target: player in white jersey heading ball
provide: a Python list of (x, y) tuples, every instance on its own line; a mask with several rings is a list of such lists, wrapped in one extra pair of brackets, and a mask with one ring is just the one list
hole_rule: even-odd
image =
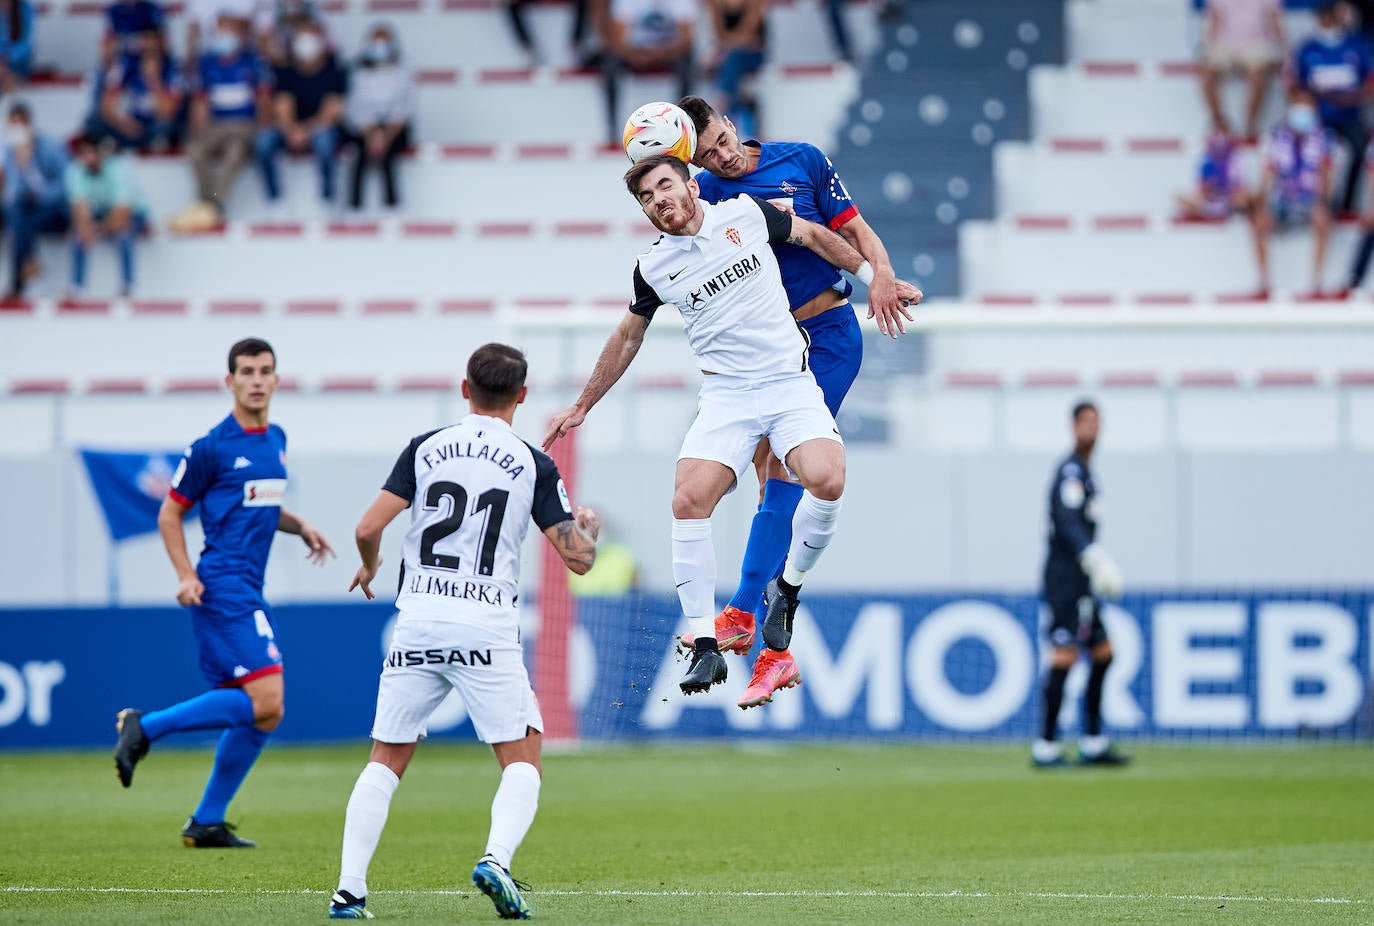
[(788, 650), (801, 582), (833, 537), (845, 482), (845, 457), (841, 438), (808, 365), (808, 337), (793, 319), (771, 243), (784, 241), (810, 248), (835, 266), (857, 273), (864, 258), (838, 234), (747, 195), (708, 205), (683, 161), (664, 156), (642, 159), (625, 174), (625, 183), (652, 223), (664, 233), (639, 259), (633, 276), (635, 299), (621, 323), (608, 340), (581, 395), (573, 405), (553, 419), (544, 447), (583, 422), (588, 412), (622, 376), (640, 348), (647, 325), (661, 304), (677, 306), (689, 343), (704, 374), (697, 415), (681, 446), (675, 477), (672, 538), (674, 582), (695, 643), (690, 667), (679, 685), (686, 694), (705, 691), (728, 676), (714, 628), (716, 574), (710, 519), (717, 504), (751, 465), (760, 438), (768, 437), (773, 452), (798, 478), (806, 491), (793, 519), (792, 542), (782, 576), (768, 585), (763, 651), (756, 662), (753, 679), (739, 704), (743, 709), (767, 702), (776, 690), (797, 684), (801, 675)]
[(526, 397), (526, 359), (516, 348), (489, 343), (472, 353), (461, 388), (472, 412), (456, 424), (415, 437), (403, 451), (379, 495), (360, 521), (355, 535), (362, 562), (350, 586), (373, 598), (370, 586), (381, 562), (380, 541), (385, 526), (410, 507), (411, 523), (404, 538), (394, 637), (382, 670), (370, 758), (352, 792), (346, 813), (340, 882), (328, 911), (333, 918), (368, 918), (366, 873), (384, 827), (391, 799), (434, 710), (453, 689), (461, 696), (479, 739), (491, 744), (504, 773), (493, 802), (487, 850), (472, 872), (473, 883), (491, 898), (503, 918), (526, 918), (530, 911), (509, 871), (511, 859), (534, 819), (541, 782), (542, 717), (523, 662), (517, 606), (522, 543), (532, 519), (572, 571), (583, 575), (594, 562), (600, 520), (587, 508), (573, 509), (553, 460), (517, 437), (510, 427), (516, 408)]

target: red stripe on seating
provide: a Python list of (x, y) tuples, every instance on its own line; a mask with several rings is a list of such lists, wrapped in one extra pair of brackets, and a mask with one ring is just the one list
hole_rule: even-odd
[(531, 143), (529, 144), (521, 144), (516, 147), (515, 156), (519, 158), (561, 158), (565, 159), (571, 156), (572, 150), (571, 146), (566, 144)]
[(1167, 306), (1190, 305), (1194, 303), (1194, 295), (1184, 292), (1176, 293), (1160, 292), (1158, 293), (1142, 293), (1137, 295), (1136, 302), (1143, 306)]
[(108, 312), (110, 308), (109, 302), (104, 300), (94, 300), (62, 299), (57, 304), (57, 308), (60, 313), (104, 314)]
[(1338, 376), (1338, 382), (1344, 386), (1374, 386), (1374, 369), (1364, 369), (1360, 370), (1348, 370), (1340, 372)]
[(414, 314), (418, 308), (418, 303), (414, 300), (368, 300), (363, 303), (363, 311), (367, 314)]
[(346, 11), (348, 5), (346, 0), (321, 0), (318, 9), (323, 12), (336, 13), (341, 13)]
[(1134, 153), (1162, 153), (1166, 152), (1175, 153), (1184, 151), (1184, 143), (1182, 139), (1174, 137), (1162, 137), (1156, 138), (1144, 137), (1127, 140), (1127, 151)]
[(284, 376), (279, 379), (276, 392), (298, 392), (301, 388), (300, 382), (298, 378)]
[(472, 158), (490, 158), (495, 155), (496, 145), (488, 144), (444, 144), (440, 150), (441, 157), (445, 159)]
[(1170, 219), (1174, 227), (1194, 227), (1222, 229), (1227, 225), (1227, 219), (1217, 219), (1186, 216), (1174, 216)]
[(1176, 61), (1174, 62), (1163, 62), (1159, 65), (1160, 75), (1167, 77), (1192, 77), (1198, 74), (1198, 65), (1191, 61)]
[(22, 297), (5, 297), (0, 299), (0, 311), (9, 312), (30, 312), (33, 308), (33, 302)]
[(147, 391), (147, 385), (142, 379), (124, 378), (102, 378), (92, 380), (88, 383), (86, 391), (91, 394), (139, 394)]
[(1239, 385), (1239, 377), (1232, 371), (1188, 371), (1180, 374), (1179, 381), (1181, 385), (1193, 387), (1234, 387)]
[(1102, 77), (1135, 76), (1139, 74), (1140, 69), (1138, 63), (1130, 61), (1087, 61), (1082, 63), (1082, 70), (1087, 76)]
[(528, 82), (533, 75), (533, 68), (526, 67), (524, 68), (489, 68), (480, 70), (478, 80), (482, 83), (505, 83)]
[(449, 84), (456, 84), (459, 80), (459, 72), (455, 69), (422, 69), (416, 72), (417, 83), (424, 85)]
[(1077, 373), (1070, 371), (1039, 371), (1026, 373), (1022, 382), (1025, 387), (1078, 387), (1080, 379)]
[(1146, 230), (1150, 223), (1147, 215), (1124, 215), (1101, 215), (1093, 218), (1093, 226), (1096, 230), (1103, 231), (1130, 230)]
[(74, 0), (66, 6), (66, 15), (71, 16), (96, 15), (103, 15), (106, 9), (107, 3), (96, 0), (93, 2), (87, 2), (87, 0)]
[(521, 298), (514, 301), (517, 307), (524, 309), (544, 310), (553, 309), (566, 309), (572, 305), (572, 300), (565, 298)]
[(1213, 297), (1214, 302), (1220, 305), (1267, 305), (1267, 299), (1261, 298), (1259, 293), (1252, 292), (1247, 293), (1216, 293)]
[(47, 378), (12, 380), (8, 391), (12, 395), (47, 395), (66, 394), (71, 391), (70, 384), (65, 379)]
[(1110, 371), (1103, 374), (1101, 380), (1102, 386), (1119, 388), (1154, 387), (1158, 386), (1160, 381), (1157, 373), (1149, 371)]
[(420, 10), (420, 0), (368, 0), (367, 7), (368, 12), (411, 12)]
[(298, 222), (263, 222), (249, 224), (249, 237), (294, 237), (302, 235), (304, 230), (303, 224)]
[(1033, 294), (1013, 293), (989, 293), (980, 295), (980, 300), (983, 305), (993, 307), (1014, 307), (1033, 306), (1037, 300)]
[(650, 235), (661, 234), (661, 232), (647, 220), (641, 220), (630, 223), (628, 227), (630, 234), (637, 235)]
[(35, 16), (46, 16), (53, 12), (53, 6), (48, 3), (36, 3), (33, 6)]
[(204, 393), (217, 393), (225, 388), (222, 380), (206, 377), (199, 378), (185, 378), (168, 380), (164, 388), (164, 392), (171, 394)]
[(172, 314), (185, 314), (187, 310), (187, 302), (183, 300), (135, 300), (132, 304), (133, 311), (137, 314), (167, 315)]
[(1258, 386), (1291, 387), (1309, 387), (1317, 385), (1317, 375), (1311, 371), (1279, 370), (1261, 371), (1257, 380)]
[(1104, 139), (1098, 138), (1056, 138), (1050, 140), (1051, 150), (1057, 153), (1104, 153), (1106, 149), (1106, 143)]
[(377, 381), (370, 377), (334, 377), (321, 380), (319, 388), (323, 392), (355, 392), (376, 391), (378, 387)]
[(85, 75), (81, 73), (48, 73), (35, 75), (29, 80), (32, 87), (72, 87), (79, 86), (85, 81)]
[(512, 236), (528, 236), (534, 233), (534, 223), (522, 222), (490, 222), (480, 224), (478, 228), (479, 236), (507, 237)]
[(479, 300), (458, 299), (454, 300), (445, 300), (440, 303), (440, 312), (445, 313), (489, 313), (494, 310), (494, 302), (490, 300)]
[(398, 381), (398, 391), (409, 392), (454, 392), (458, 389), (456, 381), (453, 377), (435, 376), (417, 376), (413, 377), (404, 377)]
[(177, 16), (182, 15), (185, 11), (185, 4), (178, 2), (164, 4), (163, 9), (165, 14), (171, 16)]
[(498, 0), (444, 0), (443, 9), (449, 11), (492, 10), (499, 6)]
[(1060, 295), (1058, 301), (1060, 305), (1071, 307), (1102, 307), (1111, 306), (1115, 301), (1114, 295), (1110, 293), (1100, 293), (1087, 292), (1083, 293), (1066, 293)]
[(593, 150), (595, 155), (599, 157), (614, 157), (618, 159), (626, 159), (626, 153), (623, 147), (620, 143), (613, 142), (597, 144)]
[(1051, 230), (1066, 231), (1070, 230), (1072, 224), (1070, 216), (1040, 215), (1023, 215), (1015, 217), (1014, 221), (1017, 228), (1024, 230)]
[(454, 236), (458, 230), (457, 224), (452, 222), (405, 222), (402, 227), (402, 234), (407, 237), (443, 237)]
[(327, 227), (327, 233), (334, 237), (357, 237), (374, 236), (379, 233), (379, 224), (375, 222), (330, 222)]
[(626, 309), (631, 301), (624, 297), (606, 297), (591, 300), (591, 305), (599, 309), (613, 309), (617, 310)]
[(689, 386), (689, 379), (684, 375), (664, 374), (662, 375), (649, 375), (639, 378), (636, 382), (637, 388), (641, 390), (679, 390)]
[(218, 222), (205, 228), (190, 230), (177, 230), (172, 233), (179, 237), (205, 237), (222, 236), (226, 234), (227, 230), (227, 224), (223, 222)]
[(262, 314), (265, 305), (260, 301), (214, 301), (209, 304), (209, 312), (213, 315), (253, 315)]
[(953, 388), (987, 388), (998, 387), (1002, 384), (1000, 377), (997, 373), (977, 372), (956, 372), (947, 373), (946, 386)]
[(1309, 292), (1296, 295), (1293, 301), (1305, 304), (1318, 303), (1348, 303), (1348, 298), (1336, 292)]
[(829, 76), (835, 73), (836, 66), (832, 63), (817, 63), (813, 64), (797, 64), (781, 66), (780, 71), (782, 76), (790, 78), (803, 77), (816, 77)]
[(285, 307), (287, 314), (337, 314), (341, 307), (339, 302), (334, 300), (294, 300), (287, 302)]
[(610, 223), (584, 222), (564, 222), (555, 224), (554, 230), (557, 235), (576, 236), (602, 236), (610, 234), (611, 228)]

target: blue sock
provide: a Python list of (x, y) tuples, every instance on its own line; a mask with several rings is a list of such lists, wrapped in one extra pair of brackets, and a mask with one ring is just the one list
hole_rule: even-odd
[(201, 801), (193, 816), (195, 822), (203, 824), (224, 822), (227, 807), (256, 761), (271, 733), (250, 725), (234, 727), (225, 731), (220, 739), (213, 768)]
[(229, 727), (251, 726), (255, 720), (252, 699), (246, 692), (236, 688), (216, 689), (168, 708), (144, 714), (141, 719), (143, 730), (150, 740), (156, 740), (170, 733), (206, 729), (219, 729)]
[(782, 480), (770, 479), (765, 483), (763, 501), (753, 520), (742, 563), (739, 586), (729, 605), (747, 612), (753, 612), (759, 607), (765, 586), (775, 575), (786, 557), (791, 541), (791, 526), (794, 513), (804, 491), (800, 485)]

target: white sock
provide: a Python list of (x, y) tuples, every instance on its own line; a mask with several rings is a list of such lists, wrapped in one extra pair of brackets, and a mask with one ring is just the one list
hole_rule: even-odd
[(1079, 751), (1081, 755), (1090, 758), (1094, 758), (1106, 752), (1110, 745), (1110, 740), (1107, 735), (1082, 735), (1079, 740)]
[(688, 617), (690, 630), (698, 638), (715, 638), (714, 621), (715, 562), (710, 519), (683, 520), (674, 518), (672, 529), (673, 575), (683, 613)]
[(513, 856), (533, 822), (537, 808), (541, 781), (539, 772), (531, 763), (515, 762), (505, 768), (491, 807), (492, 822), (485, 853), (495, 859), (502, 868), (509, 870)]
[(372, 857), (375, 852), (387, 819), (390, 801), (400, 781), (391, 769), (381, 763), (369, 762), (359, 776), (347, 806), (339, 888), (362, 900), (367, 894), (366, 875)]
[(795, 513), (792, 525), (792, 542), (782, 576), (783, 581), (795, 586), (800, 586), (806, 573), (811, 570), (833, 537), (843, 500), (823, 501), (806, 491), (802, 497)]

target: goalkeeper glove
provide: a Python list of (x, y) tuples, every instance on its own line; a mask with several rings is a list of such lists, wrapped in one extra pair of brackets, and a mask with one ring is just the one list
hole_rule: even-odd
[(1123, 580), (1120, 570), (1104, 549), (1096, 543), (1090, 545), (1080, 554), (1079, 562), (1088, 578), (1094, 595), (1108, 599), (1115, 599), (1121, 597), (1123, 590)]

